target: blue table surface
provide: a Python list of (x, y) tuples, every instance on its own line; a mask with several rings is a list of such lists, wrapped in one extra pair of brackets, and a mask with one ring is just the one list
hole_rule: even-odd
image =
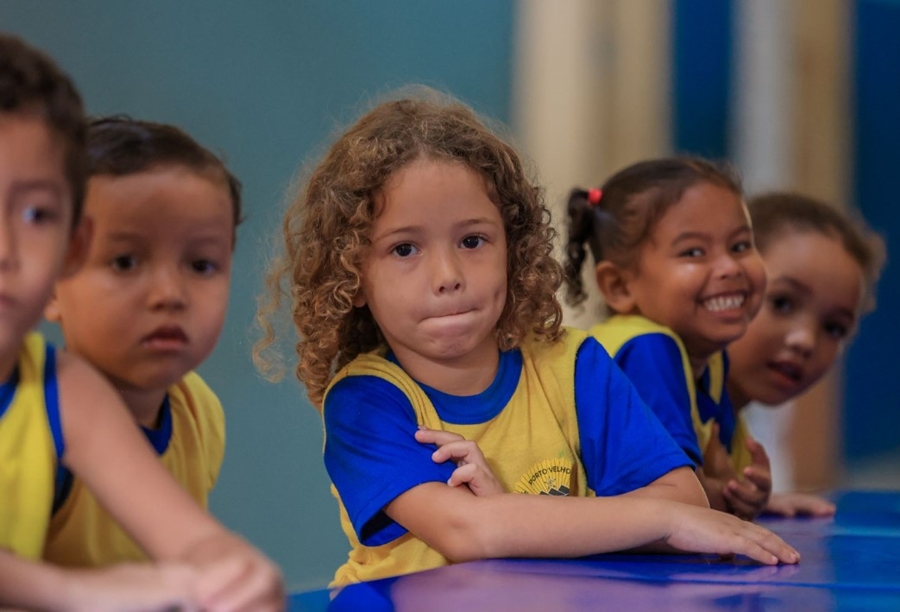
[(323, 589), (290, 595), (290, 611), (393, 610), (469, 610), (591, 610), (599, 608), (638, 610), (900, 610), (900, 492), (847, 491), (832, 495), (839, 508), (834, 519), (796, 519), (762, 518), (759, 522), (777, 533), (802, 553), (799, 565), (763, 566), (744, 558), (724, 561), (713, 555), (663, 555), (607, 554), (575, 559), (506, 559), (475, 561), (402, 576), (353, 585), (337, 590)]

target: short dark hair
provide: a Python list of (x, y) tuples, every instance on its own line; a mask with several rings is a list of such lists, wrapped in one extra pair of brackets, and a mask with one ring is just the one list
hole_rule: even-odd
[(73, 206), (73, 229), (79, 220), (82, 211), (86, 180), (85, 131), (85, 119), (83, 101), (71, 78), (59, 68), (49, 56), (14, 36), (0, 33), (0, 113), (34, 115), (42, 119), (53, 133), (62, 138), (65, 148), (65, 172), (71, 193)]
[(222, 159), (201, 145), (183, 130), (172, 125), (134, 119), (123, 115), (94, 118), (88, 124), (87, 143), (89, 176), (103, 175), (124, 176), (148, 171), (165, 166), (182, 166), (202, 174), (211, 174), (227, 186), (232, 203), (234, 228), (238, 226), (242, 220), (241, 182), (227, 169)]

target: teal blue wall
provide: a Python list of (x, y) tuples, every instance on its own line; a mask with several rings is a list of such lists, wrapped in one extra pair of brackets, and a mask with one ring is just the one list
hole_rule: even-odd
[(228, 420), (228, 447), (220, 480), (212, 499), (212, 511), (229, 526), (246, 536), (280, 563), (292, 589), (325, 585), (347, 550), (321, 459), (322, 426), (299, 384), (291, 381), (272, 386), (255, 375), (250, 359), (253, 318), (268, 239), (279, 216), (283, 194), (300, 162), (323, 149), (323, 141), (362, 110), (370, 98), (409, 83), (425, 83), (449, 91), (499, 120), (508, 120), (513, 9), (512, 1), (383, 0), (218, 2), (62, 0), (4, 0), (0, 5), (0, 30), (15, 33), (50, 53), (76, 79), (92, 114), (121, 113), (181, 125), (207, 146), (223, 154), (245, 186), (247, 223), (240, 228), (227, 326), (214, 353), (200, 370), (224, 401)]

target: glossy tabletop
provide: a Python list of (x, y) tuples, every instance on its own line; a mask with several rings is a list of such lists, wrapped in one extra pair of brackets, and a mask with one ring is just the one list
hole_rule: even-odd
[(763, 566), (742, 558), (725, 561), (711, 555), (660, 555), (608, 554), (576, 559), (510, 559), (477, 561), (351, 586), (338, 591), (320, 590), (291, 595), (291, 611), (384, 610), (468, 610), (591, 610), (596, 609), (661, 610), (900, 610), (900, 492), (848, 492), (835, 494), (838, 514), (832, 519), (784, 519), (766, 518), (759, 520), (798, 549), (803, 557), (799, 565)]

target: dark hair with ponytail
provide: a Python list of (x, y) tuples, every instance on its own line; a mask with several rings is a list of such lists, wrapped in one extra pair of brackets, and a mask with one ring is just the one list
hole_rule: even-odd
[(669, 208), (680, 200), (685, 191), (699, 183), (712, 183), (743, 197), (743, 190), (739, 174), (731, 165), (721, 164), (697, 157), (671, 157), (638, 162), (619, 171), (608, 179), (599, 190), (572, 189), (568, 201), (568, 235), (566, 248), (565, 277), (567, 288), (567, 302), (573, 305), (581, 303), (586, 297), (581, 272), (586, 255), (585, 242), (589, 245), (595, 264), (607, 260), (622, 268), (633, 266), (640, 247), (649, 236), (656, 223)]

